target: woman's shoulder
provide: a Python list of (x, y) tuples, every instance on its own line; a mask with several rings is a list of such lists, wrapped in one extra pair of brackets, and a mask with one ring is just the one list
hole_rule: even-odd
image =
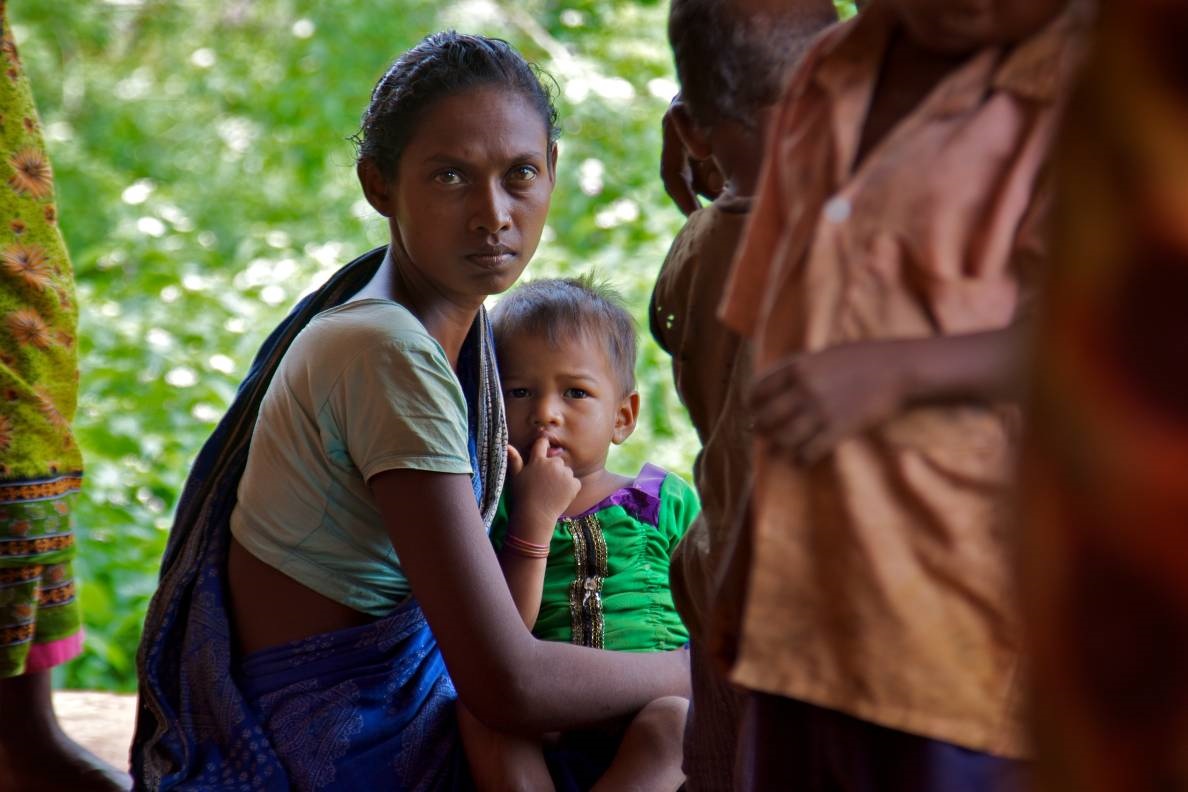
[(393, 349), (422, 354), (440, 361), (443, 366), (449, 367), (444, 351), (416, 317), (407, 308), (393, 301), (375, 298), (366, 298), (348, 302), (325, 310), (316, 315), (302, 332), (294, 344), (307, 356), (321, 360), (344, 362), (367, 353)]
[(321, 311), (311, 320), (309, 328), (316, 328), (328, 334), (406, 338), (412, 341), (433, 340), (424, 326), (406, 307), (394, 301), (380, 298), (364, 298), (350, 301)]

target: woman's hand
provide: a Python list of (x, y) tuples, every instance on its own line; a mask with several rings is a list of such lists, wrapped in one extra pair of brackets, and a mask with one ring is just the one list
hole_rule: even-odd
[(533, 443), (526, 463), (513, 447), (508, 447), (512, 518), (515, 535), (526, 541), (547, 544), (551, 536), (556, 522), (577, 496), (582, 485), (561, 457), (548, 457), (549, 442), (547, 437), (541, 436)]
[(753, 412), (755, 435), (766, 441), (776, 453), (805, 465), (813, 464), (831, 452), (842, 439), (881, 423), (902, 409), (904, 390), (900, 359), (890, 353), (887, 342), (870, 342), (839, 346), (819, 352), (790, 356), (757, 378), (752, 389), (750, 404)]

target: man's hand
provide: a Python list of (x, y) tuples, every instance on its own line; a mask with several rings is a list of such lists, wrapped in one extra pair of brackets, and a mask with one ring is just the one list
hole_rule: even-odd
[(813, 464), (831, 452), (841, 440), (883, 422), (901, 409), (904, 403), (904, 385), (900, 361), (886, 343), (868, 342), (835, 347), (819, 352), (788, 357), (758, 377), (753, 386), (750, 400), (756, 436), (763, 439), (779, 454), (805, 465)]
[(1027, 325), (1021, 322), (1002, 329), (958, 335), (862, 342), (834, 347), (820, 352), (790, 356), (758, 376), (752, 390), (751, 406), (757, 435), (768, 441), (775, 451), (803, 464), (812, 464), (829, 453), (844, 438), (877, 425), (909, 406), (1018, 400), (1025, 386), (1022, 375)]

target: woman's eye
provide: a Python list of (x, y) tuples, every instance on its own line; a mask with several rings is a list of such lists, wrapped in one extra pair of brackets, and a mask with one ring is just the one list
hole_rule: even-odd
[(511, 170), (509, 175), (514, 181), (523, 182), (529, 182), (535, 180), (539, 172), (533, 166), (519, 166)]
[(436, 173), (434, 178), (438, 183), (446, 185), (453, 185), (461, 183), (462, 177), (458, 171), (451, 169)]
[(568, 388), (565, 395), (569, 398), (580, 399), (588, 398), (589, 394), (586, 390), (579, 388)]
[(524, 388), (511, 388), (506, 391), (506, 397), (516, 399), (528, 397), (528, 389)]

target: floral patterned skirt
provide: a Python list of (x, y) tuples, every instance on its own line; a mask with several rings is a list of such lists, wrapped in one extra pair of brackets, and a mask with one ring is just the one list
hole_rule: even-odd
[(57, 223), (52, 175), (41, 137), (40, 125), (7, 20), (4, 0), (0, 0), (0, 678), (39, 671), (69, 659), (81, 652), (81, 625), (71, 565), (75, 547), (70, 524), (71, 502), (82, 481), (82, 459), (69, 426), (76, 408), (78, 376), (75, 336), (77, 319), (72, 270)]

